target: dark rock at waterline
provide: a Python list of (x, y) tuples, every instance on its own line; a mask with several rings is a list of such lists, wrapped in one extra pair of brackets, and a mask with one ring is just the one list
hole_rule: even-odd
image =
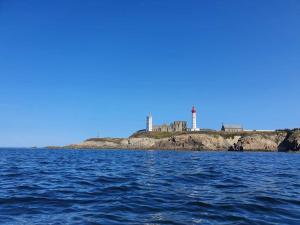
[(232, 146), (227, 150), (230, 151), (243, 151), (243, 146), (240, 144), (234, 143), (233, 146)]
[(278, 151), (300, 151), (300, 131), (296, 131), (292, 132), (288, 132), (287, 136), (286, 137), (283, 142), (280, 143), (278, 147)]

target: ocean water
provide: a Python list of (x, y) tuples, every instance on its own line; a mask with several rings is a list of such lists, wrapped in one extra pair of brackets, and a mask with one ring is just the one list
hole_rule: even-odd
[(94, 150), (0, 149), (0, 224), (300, 224), (300, 154), (286, 153), (277, 153), (213, 152), (171, 151)]

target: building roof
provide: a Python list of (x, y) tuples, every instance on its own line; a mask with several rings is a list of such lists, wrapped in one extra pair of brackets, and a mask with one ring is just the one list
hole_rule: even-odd
[(225, 129), (243, 129), (242, 125), (232, 124), (224, 124), (221, 126)]

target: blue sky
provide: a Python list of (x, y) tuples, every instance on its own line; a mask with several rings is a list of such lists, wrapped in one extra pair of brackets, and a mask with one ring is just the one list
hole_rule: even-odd
[(300, 2), (296, 0), (227, 0), (192, 0), (188, 1), (168, 0), (138, 0), (134, 1), (110, 0), (95, 1), (59, 0), (44, 1), (34, 0), (0, 0), (0, 146), (30, 146), (61, 145), (79, 142), (87, 138), (97, 136), (97, 131), (102, 136), (112, 136), (125, 137), (137, 130), (145, 128), (145, 117), (151, 110), (155, 124), (177, 120), (191, 120), (191, 108), (194, 104), (198, 110), (198, 125), (202, 128), (220, 129), (221, 123), (240, 123), (249, 129), (268, 129), (300, 127), (300, 87)]

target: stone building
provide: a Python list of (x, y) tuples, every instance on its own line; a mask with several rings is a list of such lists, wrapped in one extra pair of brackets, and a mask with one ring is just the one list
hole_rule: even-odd
[(152, 130), (158, 132), (180, 132), (187, 131), (187, 122), (185, 121), (175, 121), (169, 125), (168, 124), (158, 125), (154, 125)]
[(199, 131), (199, 128), (197, 128), (196, 121), (196, 110), (194, 106), (192, 109), (192, 127), (190, 130), (187, 126), (187, 122), (185, 121), (175, 121), (168, 125), (168, 124), (157, 125), (153, 125), (153, 120), (151, 112), (146, 118), (146, 127), (145, 131), (148, 132), (153, 132), (151, 131), (158, 132), (175, 132), (194, 131)]
[(160, 132), (171, 132), (171, 127), (167, 124), (164, 124), (160, 125), (154, 125), (153, 127), (153, 131)]
[(187, 122), (185, 121), (174, 121), (171, 125), (171, 127), (174, 132), (178, 132), (187, 131)]
[(234, 133), (237, 132), (242, 132), (243, 130), (243, 129), (242, 125), (234, 125), (222, 124), (221, 131)]

